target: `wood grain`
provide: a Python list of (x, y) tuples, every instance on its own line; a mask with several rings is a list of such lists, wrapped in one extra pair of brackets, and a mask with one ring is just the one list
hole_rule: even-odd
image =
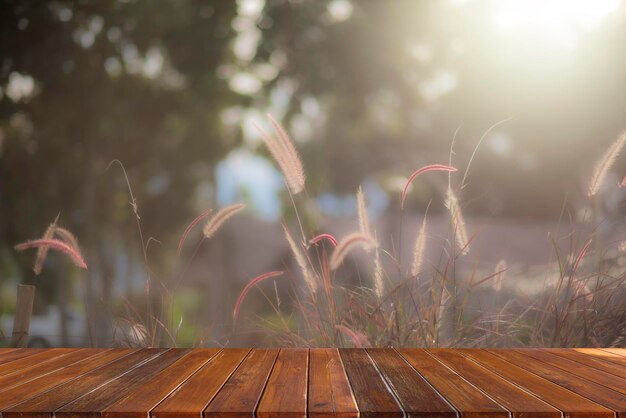
[(579, 363), (617, 376), (622, 377), (626, 377), (626, 367), (606, 360), (598, 357), (568, 349), (547, 349), (546, 351)]
[(151, 412), (151, 416), (155, 418), (182, 418), (201, 417), (203, 411), (216, 394), (249, 352), (249, 349), (232, 349), (220, 351), (202, 368)]
[(52, 360), (57, 357), (64, 355), (76, 350), (77, 349), (59, 348), (54, 348), (52, 349), (40, 350), (35, 353), (0, 365), (0, 376), (2, 376), (14, 373), (22, 369), (30, 367), (35, 364), (42, 363)]
[(231, 418), (246, 417), (253, 417), (255, 411), (279, 352), (277, 349), (253, 349), (212, 400), (204, 411), (204, 417), (218, 417), (227, 416)]
[(419, 349), (399, 349), (398, 352), (423, 376), (459, 411), (462, 418), (477, 418), (481, 417), (502, 418), (510, 418), (508, 410), (498, 404), (485, 394), (472, 385), (456, 373), (442, 364), (423, 350)]
[(337, 349), (310, 349), (309, 356), (309, 376), (308, 399), (308, 415), (318, 418), (340, 417), (345, 418), (358, 418), (358, 411), (347, 376)]
[(101, 368), (92, 371), (53, 389), (24, 401), (2, 412), (2, 418), (49, 418), (53, 412), (76, 399), (131, 371), (140, 365), (164, 353), (165, 350), (155, 349), (141, 349), (130, 354)]
[(536, 397), (560, 409), (564, 414), (573, 418), (584, 418), (588, 417), (609, 418), (614, 415), (612, 411), (545, 379), (542, 378), (485, 351), (481, 350), (459, 350), (472, 359), (492, 371), (507, 379), (532, 394)]
[(614, 354), (622, 356), (626, 356), (626, 348), (600, 348), (603, 350), (611, 353)]
[(261, 418), (279, 417), (284, 418), (299, 418), (306, 417), (307, 411), (308, 353), (308, 349), (292, 349), (280, 351), (275, 363), (256, 411), (256, 417)]
[(472, 361), (455, 351), (442, 349), (432, 349), (427, 352), (461, 376), (470, 383), (485, 393), (489, 394), (492, 398), (511, 412), (513, 417), (554, 418), (561, 418), (561, 412), (555, 408), (529, 394), (507, 380)]
[(0, 366), (5, 364), (16, 360), (22, 358), (36, 354), (46, 350), (41, 348), (35, 348), (19, 349), (11, 348), (4, 352), (0, 356)]
[(457, 411), (420, 375), (393, 349), (367, 349), (369, 354), (389, 386), (395, 394), (406, 414), (410, 417), (442, 417), (451, 418), (457, 416)]
[(102, 386), (80, 397), (55, 411), (54, 414), (55, 418), (100, 418), (101, 414), (106, 408), (133, 391), (145, 382), (190, 352), (187, 350), (167, 350), (166, 352), (147, 361), (139, 366)]
[(571, 349), (216, 349), (0, 349), (0, 418), (211, 418), (215, 417), (284, 418), (327, 417), (352, 418), (457, 418), (626, 418), (626, 358), (619, 349), (582, 349)]
[(63, 368), (12, 388), (0, 391), (0, 410), (5, 410), (18, 403), (27, 400), (52, 388), (73, 380), (78, 378), (83, 374), (96, 369), (124, 356), (131, 353), (131, 349), (113, 349), (111, 350), (101, 351), (97, 354), (87, 357), (83, 360), (67, 366)]
[(601, 359), (606, 361), (612, 363), (618, 364), (626, 367), (626, 357), (610, 352), (606, 351), (602, 349), (592, 348), (578, 348), (573, 350), (580, 352), (588, 355), (596, 359)]
[(220, 351), (219, 349), (196, 349), (188, 355), (180, 359), (163, 371), (147, 381), (140, 387), (124, 398), (118, 401), (105, 409), (102, 414), (103, 418), (145, 418), (148, 412), (152, 410), (164, 399), (178, 387), (186, 381)]
[(579, 363), (556, 355), (543, 350), (535, 349), (517, 349), (522, 352), (547, 364), (555, 366), (591, 381), (602, 385), (626, 395), (626, 377), (621, 377), (595, 369), (589, 367)]
[(339, 351), (357, 403), (358, 408), (362, 417), (404, 417), (404, 412), (399, 403), (365, 350), (359, 349), (340, 349)]
[(40, 363), (36, 362), (29, 366), (17, 370), (12, 373), (8, 373), (0, 377), (0, 388), (6, 390), (14, 386), (16, 386), (67, 366), (78, 361), (102, 352), (104, 350), (98, 350), (82, 349), (62, 354), (47, 361)]
[(626, 398), (620, 393), (616, 392), (596, 383), (592, 382), (570, 373), (560, 368), (543, 363), (533, 358), (512, 350), (487, 350), (488, 352), (501, 358), (524, 369), (585, 397), (618, 413), (621, 418), (626, 418)]

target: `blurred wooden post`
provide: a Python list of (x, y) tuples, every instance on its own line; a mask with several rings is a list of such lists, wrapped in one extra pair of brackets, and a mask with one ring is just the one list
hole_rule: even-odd
[(18, 285), (16, 309), (13, 327), (11, 346), (14, 347), (26, 347), (28, 342), (30, 320), (32, 313), (33, 304), (35, 293), (35, 286), (29, 285)]

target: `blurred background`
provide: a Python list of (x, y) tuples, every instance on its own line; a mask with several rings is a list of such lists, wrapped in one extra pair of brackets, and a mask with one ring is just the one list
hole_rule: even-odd
[[(129, 318), (129, 306), (142, 313), (148, 304), (147, 272), (168, 292), (169, 314), (179, 322), (178, 344), (271, 344), (261, 332), (230, 333), (233, 304), (250, 278), (293, 262), (279, 222), (294, 222), (291, 202), (281, 175), (263, 145), (253, 123), (269, 128), (266, 112), (282, 121), (301, 153), (307, 174), (306, 216), (317, 229), (341, 236), (357, 228), (355, 190), (362, 184), (379, 239), (391, 247), (398, 228), (399, 196), (409, 174), (425, 164), (452, 162), (463, 174), (481, 137), (460, 198), (471, 234), (477, 233), (471, 254), (471, 269), (489, 271), (503, 258), (521, 277), (507, 284), (513, 291), (531, 294), (554, 251), (547, 234), (560, 226), (565, 236), (587, 209), (586, 188), (595, 162), (626, 127), (626, 2), (620, 0), (378, 1), (374, 0), (106, 1), (63, 1), (7, 0), (0, 3), (0, 319), (5, 337), (10, 331), (18, 282), (37, 285), (31, 345), (108, 345), (116, 340), (115, 325)], [(180, 234), (199, 212), (245, 201), (247, 210), (224, 226), (215, 238), (202, 244), (192, 268), (181, 282), (174, 280), (182, 262), (175, 252)], [(90, 270), (79, 270), (57, 255), (48, 256), (41, 276), (32, 274), (33, 252), (17, 253), (12, 246), (27, 239), (40, 237), (59, 213), (59, 223), (76, 233)], [(448, 177), (434, 174), (413, 183), (405, 214), (406, 240), (412, 240), (429, 202), (430, 235), (437, 237), (450, 223), (443, 203)], [(626, 239), (624, 190), (617, 187), (626, 171), (619, 159), (608, 178), (598, 207), (609, 221), (600, 225), (606, 249)], [(263, 317), (269, 308), (258, 291), (241, 314), (247, 319)], [(145, 259), (126, 179), (116, 159), (123, 164), (135, 198), (144, 241), (148, 243)], [(426, 259), (438, 257), (440, 241), (433, 239)], [(195, 244), (187, 245), (183, 260), (190, 257)], [(277, 294), (287, 282), (277, 282)]]

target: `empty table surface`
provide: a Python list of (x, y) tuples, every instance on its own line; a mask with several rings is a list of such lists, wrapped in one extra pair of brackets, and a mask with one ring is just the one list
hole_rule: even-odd
[(626, 418), (626, 349), (251, 349), (0, 349), (0, 412), (3, 418), (108, 418), (245, 417), (302, 417), (306, 416), (373, 417), (460, 417)]

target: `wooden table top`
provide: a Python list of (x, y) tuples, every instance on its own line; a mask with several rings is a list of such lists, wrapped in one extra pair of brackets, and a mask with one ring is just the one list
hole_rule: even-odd
[(52, 349), (0, 349), (0, 411), (3, 418), (87, 418), (156, 417), (160, 418), (225, 416), (232, 417), (308, 416), (373, 417), (422, 417), (559, 418), (563, 417), (626, 418), (626, 349), (427, 349), (75, 349), (56, 348)]

